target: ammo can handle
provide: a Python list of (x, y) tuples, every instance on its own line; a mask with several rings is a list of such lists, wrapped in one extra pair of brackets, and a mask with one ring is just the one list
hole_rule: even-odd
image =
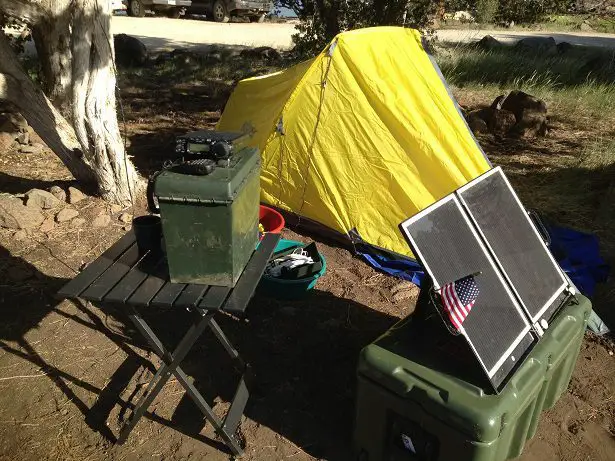
[(148, 207), (149, 211), (154, 214), (160, 214), (160, 209), (156, 201), (154, 196), (155, 190), (155, 183), (157, 178), (163, 170), (161, 170), (151, 175), (148, 181), (146, 194)]

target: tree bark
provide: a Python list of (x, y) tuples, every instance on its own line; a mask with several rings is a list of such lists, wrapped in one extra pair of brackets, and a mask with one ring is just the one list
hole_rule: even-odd
[(131, 202), (135, 194), (142, 190), (143, 184), (126, 154), (117, 121), (115, 92), (116, 84), (113, 43), (113, 37), (110, 31), (110, 3), (106, 0), (0, 0), (0, 13), (16, 15), (16, 4), (37, 13), (29, 13), (37, 51), (42, 62), (45, 86), (56, 107), (34, 85), (22, 69), (4, 37), (0, 36), (0, 98), (9, 99), (17, 106), (33, 128), (66, 165), (76, 179), (87, 186), (93, 186), (105, 199), (124, 204)]
[(71, 63), (70, 24), (66, 17), (61, 16), (53, 20), (45, 18), (32, 27), (32, 34), (43, 73), (43, 89), (56, 108), (66, 115), (70, 114), (72, 67)]
[(80, 182), (90, 188), (95, 187), (96, 177), (93, 170), (83, 157), (82, 151), (73, 129), (45, 96), (41, 90), (39, 90), (21, 67), (5, 36), (0, 33), (0, 100), (6, 100), (16, 106), (32, 127), (67, 167), (73, 176)]

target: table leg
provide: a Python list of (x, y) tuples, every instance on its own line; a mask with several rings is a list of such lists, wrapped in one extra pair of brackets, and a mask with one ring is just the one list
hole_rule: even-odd
[(130, 418), (121, 429), (118, 439), (118, 443), (124, 443), (129, 435), (152, 402), (162, 389), (172, 374), (176, 376), (179, 382), (235, 456), (241, 455), (243, 451), (240, 441), (236, 438), (235, 434), (249, 396), (246, 384), (246, 372), (242, 377), (226, 417), (221, 421), (199, 392), (179, 365), (204, 330), (209, 326), (230, 356), (237, 362), (243, 371), (247, 372), (248, 368), (219, 326), (213, 318), (214, 313), (206, 313), (190, 328), (172, 354), (169, 352), (137, 311), (133, 308), (133, 313), (128, 316), (145, 338), (156, 354), (162, 358), (164, 363), (158, 370), (150, 383), (146, 392), (138, 401)]
[(172, 354), (168, 353), (160, 341), (138, 313), (134, 312), (130, 317), (140, 331), (144, 334), (150, 345), (154, 346), (155, 351), (161, 354), (163, 361), (165, 356), (171, 357), (170, 363), (164, 363), (157, 372), (150, 383), (146, 392), (141, 398), (137, 404), (129, 420), (125, 423), (120, 432), (118, 439), (118, 443), (124, 443), (127, 438), (145, 412), (171, 376), (179, 368), (179, 364), (185, 357), (198, 338), (208, 326), (212, 318), (213, 314), (208, 314), (202, 317), (197, 323), (192, 325)]

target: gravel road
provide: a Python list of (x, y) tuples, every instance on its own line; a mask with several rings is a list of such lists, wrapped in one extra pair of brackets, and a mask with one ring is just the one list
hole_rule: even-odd
[[(153, 17), (143, 18), (132, 18), (124, 16), (114, 16), (112, 24), (114, 34), (124, 33), (135, 36), (142, 40), (151, 51), (160, 51), (183, 47), (205, 48), (212, 44), (219, 44), (245, 46), (269, 46), (281, 49), (289, 49), (292, 45), (291, 37), (295, 30), (295, 24), (249, 23), (232, 23), (224, 24), (192, 19), (174, 19)], [(555, 33), (530, 31), (442, 30), (437, 33), (441, 40), (449, 42), (469, 42), (476, 41), (488, 34), (506, 43), (513, 43), (522, 38), (532, 36), (553, 36), (557, 42), (566, 41), (576, 45), (593, 46), (615, 48), (615, 35), (583, 32), (567, 33)]]
[(124, 33), (139, 38), (152, 51), (161, 51), (184, 47), (199, 48), (204, 48), (212, 44), (236, 45), (256, 47), (261, 46), (269, 46), (281, 49), (289, 49), (292, 45), (292, 35), (294, 31), (295, 24), (253, 23), (217, 23), (203, 20), (187, 19), (173, 19), (158, 17), (134, 18), (123, 16), (114, 16), (112, 22), (112, 30), (114, 34)]

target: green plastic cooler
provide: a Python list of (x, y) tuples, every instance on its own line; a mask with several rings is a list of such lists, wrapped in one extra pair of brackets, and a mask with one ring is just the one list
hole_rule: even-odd
[(545, 334), (499, 394), (494, 393), (463, 338), (450, 335), (437, 315), (426, 319), (411, 317), (400, 322), (361, 352), (358, 367), (358, 381), (354, 443), (358, 461), (501, 461), (519, 456), (526, 442), (535, 434), (542, 410), (553, 406), (568, 386), (580, 348), (591, 306), (588, 299), (578, 295), (578, 304), (571, 300), (554, 319)]

